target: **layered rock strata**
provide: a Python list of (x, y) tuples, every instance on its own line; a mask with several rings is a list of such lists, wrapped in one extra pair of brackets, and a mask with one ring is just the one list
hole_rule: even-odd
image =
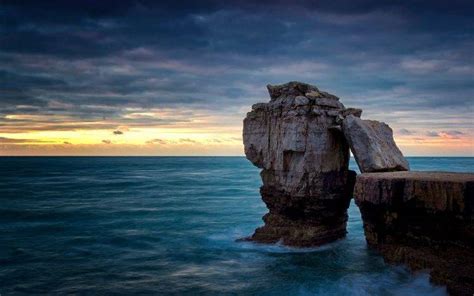
[(244, 121), (243, 137), (246, 156), (253, 164), (262, 169), (261, 175), (263, 183), (260, 193), (269, 210), (264, 217), (265, 226), (257, 229), (249, 239), (259, 242), (272, 243), (280, 241), (285, 245), (300, 246), (313, 246), (333, 241), (343, 237), (346, 233), (347, 210), (350, 200), (356, 173), (348, 170), (349, 148), (340, 129), (340, 122), (348, 115), (360, 116), (362, 110), (345, 108), (336, 96), (326, 93), (311, 85), (297, 82), (291, 82), (283, 85), (267, 85), (271, 100), (267, 103), (259, 103), (252, 106), (252, 111), (248, 113)]
[(392, 172), (388, 173), (369, 173), (358, 175), (354, 191), (355, 200), (361, 211), (367, 243), (378, 249), (388, 262), (405, 263), (413, 269), (430, 269), (431, 279), (435, 283), (447, 285), (448, 292), (453, 295), (473, 295), (474, 291), (474, 174), (470, 173), (410, 172)]
[(357, 117), (351, 115), (346, 117), (342, 122), (342, 127), (344, 135), (348, 142), (361, 172), (405, 171), (409, 170), (409, 165), (402, 153), (398, 148), (393, 138), (393, 133), (391, 128), (385, 123), (372, 120), (363, 120)]

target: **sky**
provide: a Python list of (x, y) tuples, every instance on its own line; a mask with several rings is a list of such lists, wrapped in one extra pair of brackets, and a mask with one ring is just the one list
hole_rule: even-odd
[(321, 1), (149, 1), (145, 0), (97, 1), (18, 1), (0, 0), (0, 155), (243, 155), (242, 121), (252, 104), (270, 100), (265, 86), (296, 80), (310, 83), (341, 98), (345, 106), (364, 109), (362, 118), (384, 121), (392, 127), (397, 143), (406, 156), (474, 156), (474, 1), (343, 1), (339, 0)]

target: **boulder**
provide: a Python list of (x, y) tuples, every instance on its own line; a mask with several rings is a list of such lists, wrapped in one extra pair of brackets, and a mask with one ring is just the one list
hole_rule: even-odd
[(365, 173), (357, 176), (354, 192), (355, 200), (361, 211), (367, 243), (372, 247), (380, 251), (387, 262), (398, 263), (404, 263), (413, 269), (430, 269), (431, 280), (435, 283), (447, 285), (448, 292), (453, 295), (473, 295), (474, 291), (474, 173), (423, 172), (405, 171), (401, 172)]
[(362, 120), (355, 115), (350, 114), (345, 117), (342, 122), (342, 129), (345, 136), (361, 172), (375, 172), (398, 171), (405, 171), (409, 170), (409, 164), (397, 146), (393, 138), (393, 133), (390, 127), (386, 123), (370, 120)]
[(255, 165), (262, 169), (261, 175), (263, 183), (260, 193), (270, 212), (264, 218), (265, 225), (257, 230), (249, 239), (257, 242), (272, 243), (280, 241), (284, 244), (295, 246), (311, 246), (323, 244), (344, 237), (346, 230), (347, 212), (355, 179), (355, 173), (348, 170), (349, 148), (341, 131), (334, 127), (338, 119), (346, 110), (337, 97), (321, 91), (315, 86), (297, 82), (292, 82), (282, 85), (268, 86), (271, 102), (255, 104), (244, 120), (243, 138), (246, 157)]

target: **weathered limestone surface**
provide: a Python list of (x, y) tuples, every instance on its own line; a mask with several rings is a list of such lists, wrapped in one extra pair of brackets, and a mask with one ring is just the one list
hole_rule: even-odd
[(393, 138), (393, 133), (390, 127), (386, 123), (369, 120), (363, 120), (355, 116), (350, 115), (345, 118), (342, 123), (342, 128), (345, 136), (349, 144), (361, 172), (405, 171), (409, 169), (409, 165), (401, 152), (398, 148)]
[[(388, 262), (405, 263), (414, 269), (430, 269), (432, 282), (447, 285), (449, 292), (454, 295), (474, 295), (474, 173), (410, 172), (408, 163), (394, 142), (392, 130), (385, 123), (360, 119), (362, 110), (344, 107), (337, 97), (308, 84), (296, 82), (281, 85), (267, 86), (271, 98), (270, 102), (254, 104), (244, 121), (243, 137), (246, 157), (261, 170), (263, 185), (260, 191), (269, 211), (263, 218), (265, 225), (257, 229), (249, 239), (254, 241), (268, 243), (280, 242), (294, 246), (312, 246), (334, 241), (344, 236), (346, 232), (347, 210), (353, 189), (356, 202), (361, 211), (366, 239), (369, 245), (379, 250)], [(362, 173), (355, 179), (355, 173), (348, 170), (349, 146), (353, 153)]]
[(387, 172), (385, 173), (369, 173), (358, 175), (354, 191), (355, 200), (361, 211), (364, 224), (364, 230), (368, 244), (379, 250), (388, 262), (405, 263), (414, 269), (423, 269), (427, 268), (431, 270), (431, 280), (436, 283), (447, 285), (449, 293), (453, 295), (473, 295), (474, 291), (474, 173), (410, 172)]
[(346, 232), (347, 211), (352, 193), (355, 173), (348, 170), (349, 148), (338, 126), (344, 117), (350, 114), (360, 115), (361, 109), (346, 109), (336, 96), (326, 93), (311, 85), (297, 82), (291, 82), (283, 85), (267, 86), (271, 99), (270, 103), (260, 103), (253, 106), (244, 121), (243, 137), (246, 157), (256, 166), (263, 169), (261, 173), (262, 180), (261, 195), (270, 212), (264, 216), (265, 226), (258, 228), (250, 239), (259, 242), (271, 243), (280, 241), (284, 244), (296, 246), (313, 246), (336, 240), (344, 236)]

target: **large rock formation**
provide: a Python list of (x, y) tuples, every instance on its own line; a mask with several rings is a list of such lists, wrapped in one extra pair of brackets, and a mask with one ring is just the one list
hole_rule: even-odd
[(264, 218), (265, 225), (257, 229), (249, 239), (259, 242), (272, 243), (280, 241), (284, 244), (295, 246), (313, 246), (333, 241), (344, 236), (346, 232), (347, 210), (354, 185), (355, 173), (348, 170), (349, 151), (350, 147), (363, 174), (357, 176), (354, 194), (362, 215), (367, 243), (379, 250), (387, 261), (407, 264), (414, 269), (430, 268), (433, 282), (445, 284), (452, 295), (474, 295), (474, 174), (410, 172), (408, 163), (394, 142), (392, 130), (385, 123), (360, 119), (361, 110), (344, 107), (337, 97), (308, 84), (292, 82), (283, 85), (268, 86), (271, 102), (254, 104), (244, 121), (243, 136), (246, 156), (255, 165), (262, 168), (262, 180), (261, 195), (269, 210)]
[(387, 261), (407, 264), (414, 269), (430, 269), (433, 282), (447, 285), (450, 295), (474, 295), (474, 174), (460, 173), (406, 172), (391, 172), (389, 173), (370, 173), (358, 175), (354, 191), (355, 200), (361, 211), (364, 224), (364, 230), (368, 244), (379, 250)]
[(271, 243), (280, 241), (284, 244), (296, 246), (313, 246), (336, 240), (344, 236), (346, 232), (347, 210), (351, 197), (355, 173), (348, 170), (349, 148), (338, 125), (344, 117), (350, 114), (360, 116), (361, 110), (355, 109), (346, 109), (336, 96), (326, 93), (311, 85), (297, 82), (291, 82), (283, 85), (267, 86), (271, 99), (269, 103), (254, 104), (244, 121), (243, 137), (246, 156), (253, 164), (262, 169), (261, 175), (263, 183), (261, 190), (262, 198), (270, 212), (263, 217), (265, 225), (257, 229), (250, 239), (259, 242)]
[(363, 120), (357, 117), (350, 115), (345, 118), (342, 123), (343, 132), (349, 144), (361, 172), (405, 171), (409, 169), (409, 165), (401, 152), (398, 148), (393, 138), (393, 132), (389, 126), (382, 122), (370, 120)]

